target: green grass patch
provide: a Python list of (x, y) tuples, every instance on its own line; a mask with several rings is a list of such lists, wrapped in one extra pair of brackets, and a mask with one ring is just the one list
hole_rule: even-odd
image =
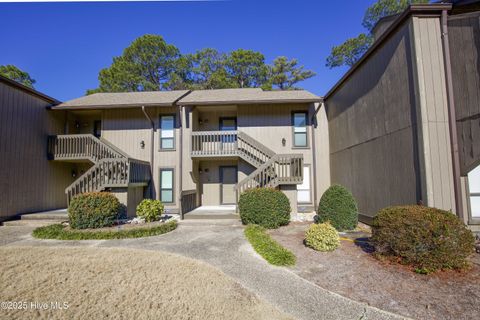
[(60, 224), (56, 224), (37, 228), (32, 233), (35, 238), (44, 239), (71, 240), (97, 240), (116, 239), (137, 238), (160, 235), (174, 230), (177, 226), (177, 222), (174, 220), (164, 224), (147, 227), (104, 231), (83, 231), (68, 229)]
[(280, 266), (291, 266), (295, 264), (296, 258), (294, 254), (288, 250), (283, 247), (268, 235), (263, 227), (256, 225), (248, 225), (244, 232), (246, 237), (251, 244), (255, 251), (259, 254), (268, 262), (273, 265)]

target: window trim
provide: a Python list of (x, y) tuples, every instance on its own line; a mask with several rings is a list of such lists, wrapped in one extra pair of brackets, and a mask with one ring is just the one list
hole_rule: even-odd
[[(312, 183), (312, 165), (310, 164), (306, 164), (304, 163), (302, 170), (303, 171), (305, 167), (308, 167), (309, 169), (309, 177), (310, 185), (308, 190), (309, 192), (309, 197), (310, 201), (306, 202), (300, 201), (298, 201), (298, 186), (300, 185), (297, 185), (297, 204), (305, 205), (306, 204), (313, 204), (313, 195), (312, 190), (313, 192)], [(304, 191), (307, 189), (303, 189)], [(303, 172), (302, 173), (303, 175)], [(302, 182), (303, 184), (303, 181)]]
[[(292, 149), (310, 149), (309, 128), (309, 116), (308, 118), (309, 113), (308, 110), (294, 110), (291, 112), (292, 142)], [(303, 146), (296, 146), (295, 143), (295, 114), (299, 114), (297, 113), (301, 113), (305, 114), (305, 121), (306, 125), (305, 126), (306, 130), (305, 132), (306, 144)]]
[[(174, 205), (176, 204), (175, 191), (175, 168), (173, 167), (160, 167), (159, 170), (159, 186), (158, 190), (159, 194), (158, 199), (163, 203), (167, 205)], [(166, 189), (162, 188), (162, 172), (164, 171), (171, 171), (172, 173), (172, 188), (170, 189)], [(172, 202), (166, 202), (162, 201), (162, 190), (172, 190)]]
[[(176, 126), (176, 114), (160, 114), (159, 117), (159, 151), (176, 151), (176, 130), (175, 132)], [(171, 117), (169, 116), (173, 117), (173, 147), (171, 148), (162, 148), (162, 139), (171, 139), (169, 138), (162, 138), (162, 130), (163, 132), (162, 125), (162, 117)]]
[(465, 178), (465, 191), (467, 207), (468, 215), (468, 224), (476, 225), (480, 225), (480, 218), (478, 217), (473, 217), (473, 214), (471, 206), (471, 197), (480, 197), (480, 193), (470, 192), (470, 187), (468, 175)]

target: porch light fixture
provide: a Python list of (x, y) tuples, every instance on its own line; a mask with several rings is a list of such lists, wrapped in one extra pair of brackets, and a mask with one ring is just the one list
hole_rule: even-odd
[(72, 170), (71, 174), (74, 179), (77, 175), (76, 171), (74, 170)]
[(286, 144), (286, 139), (284, 138), (282, 138), (282, 146), (285, 146)]
[(141, 140), (140, 145), (141, 149), (144, 149), (145, 148), (145, 144), (144, 140)]
[(204, 173), (203, 172), (201, 168), (199, 168), (199, 172), (198, 170), (199, 174), (200, 174)]

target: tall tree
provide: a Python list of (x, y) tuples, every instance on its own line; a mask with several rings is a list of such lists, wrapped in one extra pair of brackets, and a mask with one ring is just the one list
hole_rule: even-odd
[(210, 48), (206, 48), (195, 52), (197, 53), (191, 55), (192, 66), (191, 75), (193, 82), (192, 89), (214, 89), (233, 88), (238, 86), (236, 84), (229, 76), (226, 69), (226, 65), (228, 57), (226, 54), (218, 52), (216, 49)]
[(229, 78), (233, 80), (238, 88), (259, 87), (267, 83), (268, 69), (267, 65), (265, 63), (265, 59), (263, 54), (251, 50), (237, 49), (239, 50), (232, 51), (228, 57), (226, 63), (226, 70)]
[(430, 0), (379, 0), (370, 6), (366, 11), (361, 25), (368, 30), (368, 33), (363, 33), (356, 37), (348, 39), (343, 43), (332, 48), (331, 53), (327, 58), (326, 65), (331, 68), (344, 65), (351, 66), (369, 49), (373, 42), (372, 31), (376, 24), (381, 18), (402, 12), (411, 4), (420, 3), (428, 3)]
[(271, 84), (277, 86), (280, 90), (297, 89), (293, 86), (303, 80), (313, 77), (316, 74), (312, 71), (308, 70), (304, 70), (304, 66), (298, 66), (298, 61), (295, 59), (288, 60), (288, 58), (284, 56), (280, 56), (275, 59), (270, 69), (269, 80)]
[(37, 83), (36, 82), (27, 72), (23, 71), (14, 65), (0, 65), (0, 75), (1, 75), (24, 85), (33, 89), (34, 88), (33, 84)]
[(171, 77), (178, 68), (180, 53), (178, 49), (173, 45), (167, 44), (161, 36), (148, 34), (135, 39), (130, 46), (126, 48), (121, 56), (114, 58), (111, 66), (100, 71), (99, 76), (99, 88), (87, 91), (87, 94), (98, 92), (114, 92), (137, 91), (155, 91), (168, 89), (168, 84), (171, 83)]

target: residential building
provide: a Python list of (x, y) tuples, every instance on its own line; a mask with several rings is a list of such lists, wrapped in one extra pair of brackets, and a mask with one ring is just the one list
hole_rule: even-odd
[(450, 3), (411, 5), (403, 14), (382, 19), (374, 30), (375, 42), (368, 51), (323, 98), (303, 90), (283, 91), (264, 91), (260, 89), (236, 89), (158, 92), (99, 93), (61, 103), (40, 93), (0, 77), (1, 164), (0, 220), (22, 213), (64, 207), (74, 195), (88, 191), (112, 191), (126, 205), (128, 214), (134, 216), (136, 204), (145, 197), (161, 199), (169, 212), (188, 217), (189, 212), (200, 206), (209, 208), (230, 206), (234, 212), (240, 193), (247, 189), (266, 186), (281, 189), (290, 199), (293, 219), (312, 216), (324, 191), (333, 183), (340, 183), (350, 189), (358, 202), (361, 221), (370, 223), (378, 210), (386, 206), (418, 203), (453, 211), (474, 229), (480, 226), (480, 11), (479, 1), (457, 1)]

